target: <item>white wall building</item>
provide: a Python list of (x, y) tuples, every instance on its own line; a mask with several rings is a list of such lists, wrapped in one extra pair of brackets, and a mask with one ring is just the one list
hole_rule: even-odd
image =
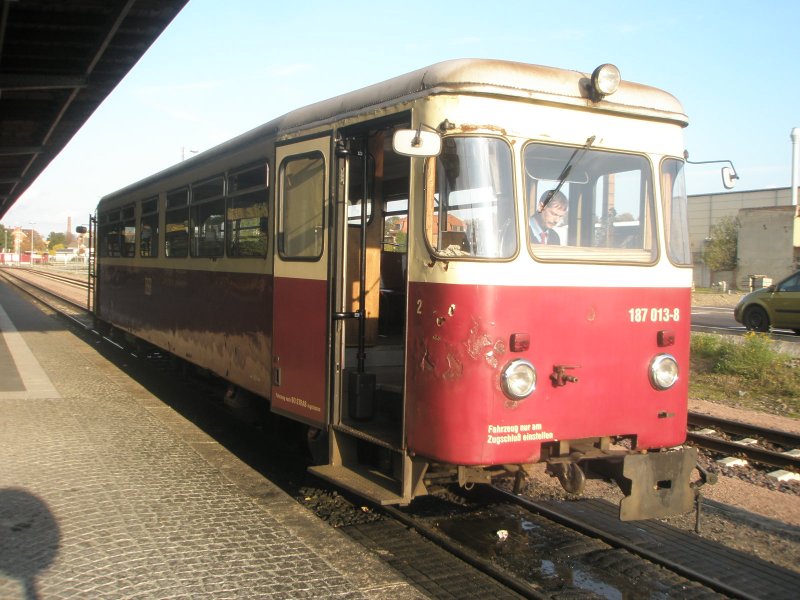
[[(706, 287), (724, 280), (733, 288), (747, 289), (751, 276), (765, 276), (776, 281), (800, 268), (798, 257), (800, 250), (793, 245), (793, 229), (795, 225), (795, 209), (792, 205), (791, 187), (689, 196), (688, 213), (690, 239), (694, 262), (694, 282), (697, 287)], [(737, 269), (733, 272), (710, 273), (702, 259), (704, 246), (710, 238), (712, 227), (725, 217), (737, 217), (740, 223)]]

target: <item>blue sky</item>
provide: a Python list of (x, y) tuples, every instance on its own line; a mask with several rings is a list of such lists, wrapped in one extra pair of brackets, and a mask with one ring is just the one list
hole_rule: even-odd
[[(578, 0), (568, 4), (529, 0), (486, 2), (439, 0), (343, 4), (318, 1), (275, 3), (258, 0), (192, 0), (69, 144), (2, 220), (5, 226), (33, 227), (44, 234), (65, 230), (68, 215), (75, 225), (86, 222), (100, 197), (177, 162), (194, 151), (202, 151), (295, 108), (451, 58), (470, 57), (506, 59), (591, 72), (599, 63), (616, 63), (624, 79), (660, 87), (678, 97), (691, 121), (684, 138), (692, 160), (732, 159), (740, 176), (737, 190), (788, 187), (791, 181), (791, 129), (800, 125), (800, 42), (797, 37), (800, 3), (790, 0), (761, 3), (739, 1), (593, 2)], [(688, 168), (688, 190), (691, 195), (722, 191), (718, 165), (697, 165)]]

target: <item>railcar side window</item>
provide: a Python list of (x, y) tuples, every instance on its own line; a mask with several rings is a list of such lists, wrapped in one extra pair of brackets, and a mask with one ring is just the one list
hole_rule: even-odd
[(305, 156), (291, 157), (282, 164), (280, 172), (281, 207), (278, 246), (282, 257), (304, 260), (321, 258), (323, 248), (324, 220), (324, 180), (325, 168), (323, 156), (317, 152)]
[(688, 224), (688, 199), (685, 182), (684, 161), (672, 158), (663, 160), (661, 167), (662, 192), (665, 220), (665, 233), (668, 256), (675, 265), (692, 266), (692, 260)]
[(165, 227), (165, 256), (171, 258), (184, 258), (188, 256), (189, 240), (189, 221), (188, 188), (182, 188), (167, 193), (167, 203)]
[(159, 234), (158, 198), (152, 198), (141, 203), (140, 232), (140, 256), (153, 258), (158, 256)]
[(135, 217), (135, 207), (131, 205), (122, 209), (122, 217), (123, 221), (121, 229), (122, 237), (122, 256), (127, 257), (135, 257), (136, 224)]
[(426, 237), (434, 255), (448, 259), (510, 258), (517, 252), (511, 151), (506, 142), (498, 138), (450, 136), (444, 139), (440, 156), (428, 160), (425, 225)]
[(208, 180), (192, 184), (191, 189), (190, 232), (190, 248), (192, 257), (220, 257), (224, 255), (225, 202), (224, 193), (224, 177), (220, 175)]
[(532, 253), (538, 258), (606, 262), (653, 262), (657, 256), (656, 229), (651, 165), (645, 156), (594, 150), (587, 146), (571, 147), (530, 143), (523, 152), (527, 216), (527, 235)]
[(98, 217), (99, 242), (98, 247), (100, 256), (105, 257), (117, 257), (121, 256), (121, 214), (119, 209), (102, 213)]
[(267, 198), (268, 194), (267, 181), (269, 164), (262, 164), (231, 172), (228, 177), (228, 190), (226, 220), (227, 244), (227, 256), (232, 257), (263, 257), (267, 256), (269, 223)]
[[(349, 160), (348, 179), (348, 192), (347, 196), (348, 200), (347, 211), (348, 225), (357, 227), (361, 225), (362, 200), (365, 195), (363, 191), (364, 185), (364, 160), (359, 157), (355, 157)], [(367, 154), (367, 207), (367, 224), (371, 223), (373, 213), (374, 181), (375, 161), (371, 154)]]
[(383, 252), (407, 253), (408, 249), (408, 198), (390, 198), (385, 202), (384, 210)]

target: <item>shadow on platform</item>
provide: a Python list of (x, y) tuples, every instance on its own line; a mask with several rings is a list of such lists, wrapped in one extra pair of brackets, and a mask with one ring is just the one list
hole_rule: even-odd
[(60, 543), (60, 530), (53, 515), (43, 500), (19, 488), (0, 488), (0, 573), (12, 578), (19, 579), (24, 588), (26, 600), (34, 600), (39, 598), (35, 579), (37, 575), (51, 566), (58, 554)]

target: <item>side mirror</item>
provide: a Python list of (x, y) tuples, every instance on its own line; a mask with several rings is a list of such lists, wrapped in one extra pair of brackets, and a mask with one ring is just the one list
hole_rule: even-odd
[(77, 226), (75, 230), (77, 234), (86, 234), (88, 230), (87, 229), (85, 226)]
[(693, 161), (689, 160), (689, 154), (688, 150), (684, 150), (684, 158), (686, 163), (695, 165), (702, 164), (710, 164), (724, 162), (728, 163), (729, 166), (723, 167), (721, 170), (722, 180), (723, 186), (727, 189), (731, 189), (735, 186), (734, 181), (739, 179), (739, 177), (735, 170), (732, 162), (726, 159), (705, 161)]
[(393, 136), (393, 149), (396, 153), (407, 156), (418, 157), (429, 157), (440, 155), (442, 141), (439, 134), (431, 131), (426, 131), (410, 129), (396, 130)]
[(727, 189), (732, 189), (735, 185), (734, 181), (740, 179), (732, 167), (725, 166), (721, 170), (723, 186)]

